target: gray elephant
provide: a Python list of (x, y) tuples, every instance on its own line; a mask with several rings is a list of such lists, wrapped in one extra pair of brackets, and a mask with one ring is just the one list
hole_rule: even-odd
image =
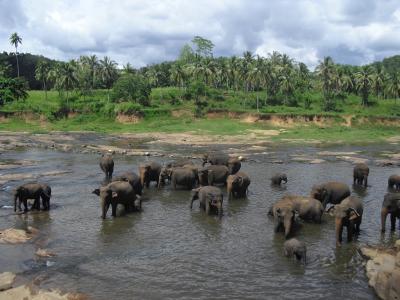
[(296, 239), (297, 238), (292, 238), (284, 242), (284, 255), (288, 257), (294, 257), (298, 260), (304, 262), (302, 263), (306, 264), (306, 252), (307, 252), (305, 243)]
[(139, 174), (142, 186), (146, 186), (147, 188), (150, 186), (150, 182), (154, 181), (158, 183), (159, 181), (159, 176), (162, 168), (161, 164), (160, 164), (156, 162), (147, 162), (149, 163), (141, 164), (139, 167)]
[(222, 213), (223, 211), (222, 207), (223, 203), (223, 196), (222, 192), (218, 187), (210, 186), (203, 186), (205, 187), (200, 187), (192, 190), (190, 209), (192, 209), (193, 203), (195, 200), (199, 200), (200, 204), (200, 208), (204, 209), (208, 215), (213, 211), (217, 212), (220, 218), (222, 217)]
[(388, 187), (394, 189), (398, 191), (400, 191), (400, 175), (393, 174), (395, 175), (391, 175), (388, 179)]
[(276, 202), (269, 210), (269, 214), (274, 217), (274, 227), (276, 233), (283, 228), (286, 240), (289, 236), (292, 228), (295, 221), (296, 212), (294, 208), (294, 203), (290, 198), (284, 197)]
[(181, 158), (183, 159), (179, 159), (172, 161), (171, 161), (165, 164), (166, 169), (167, 168), (182, 167), (186, 165), (194, 165), (194, 164), (191, 160)]
[(105, 154), (103, 154), (100, 159), (100, 163), (99, 164), (101, 169), (105, 174), (106, 179), (111, 179), (114, 169), (114, 162), (111, 154), (107, 153)]
[(218, 184), (226, 184), (227, 177), (229, 176), (229, 171), (227, 167), (223, 165), (210, 165), (199, 170), (199, 181), (202, 186)]
[(276, 185), (281, 185), (282, 181), (283, 182), (286, 184), (288, 182), (287, 175), (284, 173), (279, 173), (275, 174), (275, 175), (271, 177), (271, 184)]
[(233, 197), (245, 197), (247, 193), (248, 189), (249, 184), (250, 185), (251, 181), (249, 177), (246, 173), (240, 171), (233, 175), (229, 175), (227, 178), (227, 189), (228, 199), (231, 199), (233, 195)]
[(181, 167), (177, 168), (173, 168), (171, 172), (171, 183), (175, 190), (177, 185), (183, 186), (184, 187), (188, 189), (192, 189), (195, 185), (196, 183), (196, 179), (195, 172), (189, 168)]
[(362, 221), (363, 209), (363, 205), (361, 200), (357, 197), (353, 196), (349, 196), (343, 200), (338, 204), (331, 206), (328, 210), (329, 214), (335, 217), (336, 243), (337, 246), (340, 246), (342, 242), (342, 237), (343, 227), (347, 227), (347, 239), (349, 242), (352, 241), (353, 235), (360, 233), (360, 225)]
[(306, 197), (295, 195), (285, 195), (282, 199), (289, 199), (293, 204), (293, 208), (300, 218), (306, 221), (313, 221), (319, 223), (321, 223), (322, 216), (324, 212), (324, 209), (322, 203), (316, 199), (310, 197)]
[(168, 167), (170, 168), (164, 166), (164, 167), (161, 168), (158, 181), (158, 188), (159, 188), (163, 185), (165, 185), (166, 181), (170, 182), (171, 181), (172, 167)]
[(388, 193), (384, 196), (384, 200), (382, 204), (381, 215), (381, 231), (385, 233), (386, 221), (387, 215), (390, 214), (391, 226), (391, 231), (394, 231), (395, 229), (396, 218), (400, 220), (400, 193)]
[(236, 174), (241, 168), (241, 162), (238, 158), (232, 157), (228, 159), (227, 166), (231, 175)]
[(136, 194), (132, 186), (129, 182), (123, 181), (116, 181), (110, 183), (106, 186), (96, 189), (91, 193), (98, 195), (101, 201), (102, 217), (104, 220), (110, 205), (112, 206), (112, 216), (116, 217), (117, 204), (123, 204), (126, 212), (137, 211), (141, 211), (141, 197)]
[(140, 178), (136, 173), (132, 172), (126, 172), (122, 174), (113, 178), (112, 181), (112, 182), (119, 181), (126, 181), (130, 183), (134, 189), (136, 194), (141, 196), (142, 194), (143, 186), (142, 186)]
[(212, 153), (210, 154), (204, 154), (203, 159), (203, 167), (204, 167), (206, 163), (210, 163), (212, 165), (223, 165), (227, 166), (230, 158), (227, 154), (221, 153)]
[(369, 172), (369, 167), (364, 163), (358, 163), (354, 166), (353, 173), (353, 184), (363, 185), (367, 188)]
[(322, 184), (313, 186), (310, 196), (313, 198), (318, 200), (322, 202), (324, 209), (328, 203), (334, 204), (338, 204), (344, 199), (350, 195), (350, 191), (349, 187), (345, 184), (340, 182), (329, 182)]
[(22, 210), (21, 203), (25, 204), (24, 205), (24, 212), (28, 212), (28, 205), (27, 200), (33, 198), (34, 202), (31, 209), (35, 209), (40, 210), (40, 199), (42, 199), (43, 210), (50, 210), (51, 187), (46, 184), (36, 183), (28, 183), (20, 186), (15, 189), (14, 194), (14, 210), (16, 213), (17, 205), (18, 200), (18, 208), (20, 212)]

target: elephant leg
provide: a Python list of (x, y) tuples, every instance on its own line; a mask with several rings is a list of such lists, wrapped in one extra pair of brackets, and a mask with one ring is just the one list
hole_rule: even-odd
[(146, 181), (145, 186), (146, 184), (146, 188), (149, 188), (150, 184), (150, 181)]
[(27, 212), (28, 210), (28, 205), (27, 200), (25, 197), (22, 201), (24, 206), (24, 212)]
[(210, 204), (208, 200), (207, 199), (206, 206), (206, 213), (207, 215), (210, 214)]
[(112, 206), (112, 216), (115, 217), (116, 217), (116, 215), (117, 203), (113, 203), (111, 204)]
[(396, 215), (393, 213), (392, 212), (390, 216), (391, 222), (391, 231), (395, 231)]
[(362, 217), (360, 215), (359, 219), (356, 224), (356, 228), (355, 229), (357, 234), (361, 233), (360, 232), (360, 226), (362, 221)]
[(364, 186), (367, 187), (368, 183), (368, 178), (366, 175), (364, 178)]
[(275, 222), (274, 231), (277, 232), (278, 232), (281, 226), (281, 223), (279, 222)]
[(354, 228), (354, 224), (353, 221), (350, 221), (348, 226), (347, 227), (347, 238), (348, 242), (351, 242), (352, 240)]

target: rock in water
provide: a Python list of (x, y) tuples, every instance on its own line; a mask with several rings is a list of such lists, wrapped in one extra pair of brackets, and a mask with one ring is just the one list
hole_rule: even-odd
[(13, 283), (15, 279), (16, 275), (10, 272), (3, 272), (5, 273), (0, 273), (0, 291), (3, 291), (12, 288)]

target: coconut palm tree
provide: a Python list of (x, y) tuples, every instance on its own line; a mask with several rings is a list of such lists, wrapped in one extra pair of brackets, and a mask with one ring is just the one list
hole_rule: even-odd
[(40, 60), (37, 65), (36, 67), (35, 74), (35, 78), (43, 83), (43, 88), (45, 92), (45, 98), (47, 102), (47, 85), (48, 75), (50, 70), (50, 66), (49, 65), (46, 61), (42, 60)]
[(107, 91), (107, 96), (109, 102), (110, 100), (110, 89), (118, 76), (116, 66), (117, 66), (116, 62), (110, 59), (110, 58), (106, 56), (101, 60), (100, 61), (100, 75), (103, 85), (106, 87)]
[(70, 62), (64, 63), (60, 65), (60, 71), (59, 69), (60, 74), (59, 81), (59, 85), (62, 89), (66, 91), (66, 95), (67, 107), (68, 105), (69, 98), (68, 93), (69, 91), (74, 89), (77, 85), (78, 81), (76, 74), (76, 62), (72, 60)]
[(372, 83), (375, 94), (378, 98), (382, 96), (384, 90), (385, 84), (387, 77), (387, 75), (383, 67), (379, 66), (377, 66), (373, 75), (373, 83)]
[(372, 88), (372, 85), (374, 80), (374, 76), (372, 72), (372, 69), (368, 66), (364, 66), (360, 71), (355, 74), (355, 81), (356, 87), (359, 92), (361, 92), (362, 102), (361, 104), (365, 106), (368, 105), (368, 97)]
[(15, 32), (10, 36), (10, 44), (14, 46), (15, 48), (15, 52), (17, 67), (17, 77), (21, 76), (20, 75), (19, 66), (18, 58), (18, 54), (17, 49), (19, 44), (22, 44), (22, 38), (17, 34), (19, 33)]
[(129, 62), (127, 64), (123, 66), (123, 70), (122, 70), (124, 74), (134, 74), (135, 72), (135, 70)]
[(400, 96), (400, 74), (398, 73), (393, 73), (389, 78), (388, 84), (386, 90), (387, 90), (386, 93), (390, 96), (395, 98), (395, 104), (397, 104), (397, 100)]
[(322, 83), (322, 88), (324, 96), (325, 105), (325, 109), (329, 110), (333, 108), (334, 105), (333, 100), (333, 88), (335, 81), (336, 70), (332, 58), (328, 56), (329, 57), (325, 57), (323, 61), (316, 67), (316, 72)]

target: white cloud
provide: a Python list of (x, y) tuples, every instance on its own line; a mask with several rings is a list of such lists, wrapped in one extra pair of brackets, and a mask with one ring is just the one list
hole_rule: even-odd
[(240, 55), (246, 49), (264, 56), (275, 50), (286, 53), (298, 60), (313, 66), (326, 55), (331, 55), (337, 62), (360, 64), (380, 59), (384, 56), (398, 54), (400, 47), (400, 3), (396, 0), (350, 0), (287, 0), (277, 1), (213, 0), (191, 1), (179, 0), (121, 1), (99, 0), (73, 1), (61, 0), (57, 1), (47, 0), (28, 1), (0, 0), (0, 50), (13, 51), (8, 41), (9, 35), (16, 30), (23, 38), (21, 51), (44, 55), (58, 59), (71, 59), (83, 54), (109, 55), (121, 64), (128, 62), (138, 66), (176, 58), (183, 44), (190, 41), (193, 36), (200, 35), (212, 40), (216, 44), (215, 55)]

